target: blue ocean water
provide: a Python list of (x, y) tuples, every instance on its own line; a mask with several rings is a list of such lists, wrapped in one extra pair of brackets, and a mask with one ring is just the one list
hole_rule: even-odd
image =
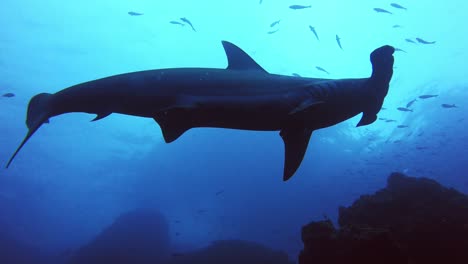
[[(168, 219), (172, 246), (178, 250), (198, 248), (220, 239), (240, 239), (253, 241), (287, 252), (294, 260), (302, 246), (300, 230), (305, 223), (327, 217), (336, 220), (338, 205), (348, 205), (362, 194), (371, 193), (383, 187), (389, 174), (396, 170), (412, 176), (428, 177), (467, 193), (468, 146), (466, 103), (468, 98), (465, 63), (468, 59), (466, 30), (463, 23), (467, 4), (460, 0), (423, 2), (414, 0), (400, 1), (407, 10), (392, 7), (389, 1), (258, 1), (254, 0), (96, 1), (87, 0), (67, 2), (54, 0), (32, 1), (3, 0), (0, 9), (0, 94), (13, 93), (14, 97), (0, 97), (0, 120), (2, 124), (0, 163), (5, 165), (26, 133), (25, 119), (28, 101), (36, 94), (43, 92), (53, 93), (72, 85), (112, 75), (149, 69), (191, 67), (224, 68), (228, 64), (220, 41), (226, 40), (238, 45), (270, 73), (332, 79), (369, 77), (371, 70), (369, 55), (375, 48), (388, 44), (396, 47), (394, 73), (384, 105), (378, 116), (385, 119), (357, 129), (358, 116), (332, 127), (314, 132), (302, 165), (290, 181), (282, 182), (284, 147), (279, 133), (206, 128), (191, 129), (172, 144), (165, 144), (159, 126), (152, 119), (114, 114), (96, 122), (89, 122), (95, 115), (76, 113), (54, 117), (35, 134), (18, 155), (11, 167), (0, 171), (0, 231), (48, 252), (63, 252), (83, 245), (121, 214), (136, 208), (157, 208)], [(312, 5), (299, 11), (288, 8), (292, 4)], [(414, 99), (418, 99), (409, 107), (413, 112), (398, 111)], [(377, 12), (373, 8), (384, 8), (393, 14)], [(416, 38), (436, 42), (432, 44), (419, 43)], [(183, 21), (182, 17), (189, 19), (195, 30)], [(336, 44), (336, 35), (340, 36), (342, 49)], [(442, 104), (455, 104), (456, 108), (443, 108)], [(420, 99), (420, 95), (438, 95), (432, 98)], [(316, 29), (318, 40), (309, 27)], [(127, 12), (135, 12), (143, 15), (133, 16)]]

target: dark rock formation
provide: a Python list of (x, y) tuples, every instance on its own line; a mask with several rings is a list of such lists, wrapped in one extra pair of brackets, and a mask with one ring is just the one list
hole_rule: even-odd
[(107, 228), (91, 242), (77, 251), (71, 259), (70, 264), (99, 264), (106, 263), (131, 264), (135, 263), (144, 264), (155, 264), (167, 259), (169, 256), (170, 250), (168, 224), (164, 217), (158, 212), (153, 210), (137, 210), (121, 215), (111, 226)]
[(323, 264), (356, 263), (363, 264), (367, 263), (394, 264), (402, 263), (407, 264), (406, 259), (388, 231), (383, 229), (367, 228), (343, 228), (336, 230), (330, 220), (325, 220), (312, 223), (304, 227), (302, 231), (302, 237), (305, 247), (299, 257), (299, 264)]
[(393, 173), (388, 180), (387, 187), (372, 195), (361, 196), (353, 205), (347, 208), (341, 207), (339, 211), (339, 230), (335, 230), (330, 220), (312, 223), (304, 227), (302, 232), (304, 248), (299, 258), (299, 264), (348, 263), (410, 263), (414, 264), (443, 263), (468, 263), (468, 197), (452, 189), (446, 188), (432, 180), (424, 178), (411, 178), (398, 173)]
[(236, 240), (227, 240), (223, 241), (217, 241), (208, 247), (195, 252), (187, 253), (173, 253), (173, 258), (166, 264), (221, 264), (219, 263), (228, 264), (293, 264), (289, 260), (287, 254), (280, 251), (274, 251), (256, 243)]
[(50, 259), (44, 255), (36, 248), (25, 244), (17, 240), (5, 233), (0, 233), (0, 263), (14, 263), (23, 264), (46, 263), (50, 263)]

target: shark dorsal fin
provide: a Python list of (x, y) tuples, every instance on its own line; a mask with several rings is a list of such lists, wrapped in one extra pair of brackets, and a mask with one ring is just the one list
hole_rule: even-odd
[(226, 41), (222, 41), (223, 46), (225, 50), (228, 62), (228, 65), (227, 69), (232, 70), (252, 70), (261, 71), (266, 73), (266, 71), (256, 62), (245, 52), (241, 49), (235, 45), (231, 43)]

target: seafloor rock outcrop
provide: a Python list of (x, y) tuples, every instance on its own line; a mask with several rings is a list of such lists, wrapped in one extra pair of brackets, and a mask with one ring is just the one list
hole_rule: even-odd
[(135, 263), (142, 264), (149, 264), (160, 263), (168, 258), (170, 253), (170, 246), (168, 224), (164, 217), (159, 212), (152, 210), (137, 210), (122, 215), (109, 227), (99, 234), (94, 240), (77, 251), (70, 260), (69, 264), (99, 264), (106, 263), (131, 264)]
[(443, 263), (468, 263), (468, 197), (453, 189), (445, 188), (433, 180), (422, 178), (413, 178), (394, 172), (388, 179), (387, 187), (372, 195), (361, 196), (353, 205), (347, 208), (343, 207), (339, 209), (339, 231), (335, 229), (330, 221), (323, 221), (311, 223), (303, 228), (302, 233), (304, 248), (299, 257), (299, 264), (359, 263), (410, 263), (414, 264)]
[(31, 246), (25, 244), (17, 240), (2, 231), (0, 234), (0, 263), (4, 264), (11, 263), (25, 264), (44, 263), (51, 263), (52, 260), (41, 253), (38, 249)]
[(274, 251), (256, 243), (237, 240), (226, 240), (220, 241), (213, 242), (213, 244), (205, 248), (198, 251), (187, 253), (174, 253), (172, 259), (166, 263), (168, 264), (221, 264), (219, 263), (228, 264), (293, 264), (289, 260), (287, 254), (280, 251)]
[(321, 264), (356, 263), (363, 264), (368, 263), (391, 264), (407, 263), (406, 260), (398, 246), (391, 236), (390, 232), (386, 229), (347, 227), (336, 230), (330, 220), (325, 220), (312, 223), (304, 227), (302, 231), (302, 237), (305, 247), (299, 257), (299, 264)]

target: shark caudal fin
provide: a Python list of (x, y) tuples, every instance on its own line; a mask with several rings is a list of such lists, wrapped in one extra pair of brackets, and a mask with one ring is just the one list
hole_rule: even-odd
[(49, 103), (51, 94), (46, 93), (42, 93), (36, 95), (32, 97), (28, 105), (27, 115), (26, 120), (26, 124), (28, 128), (27, 134), (19, 146), (13, 154), (7, 163), (6, 168), (8, 168), (12, 162), (15, 157), (28, 140), (39, 128), (43, 123), (47, 123), (50, 114), (48, 108), (49, 110)]

